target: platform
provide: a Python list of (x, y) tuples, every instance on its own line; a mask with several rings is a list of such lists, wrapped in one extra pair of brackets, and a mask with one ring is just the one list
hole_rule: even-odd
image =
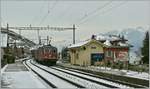
[(1, 88), (13, 88), (11, 89), (18, 88), (46, 88), (46, 87), (43, 82), (39, 79), (39, 77), (34, 74), (32, 73), (34, 72), (28, 71), (28, 70), (23, 64), (21, 61), (16, 61), (16, 62), (12, 64), (8, 64), (4, 67), (3, 68), (1, 71)]
[(16, 62), (12, 64), (8, 64), (7, 69), (6, 67), (5, 72), (15, 72), (24, 71), (28, 71), (28, 69), (23, 65), (21, 61), (16, 61)]

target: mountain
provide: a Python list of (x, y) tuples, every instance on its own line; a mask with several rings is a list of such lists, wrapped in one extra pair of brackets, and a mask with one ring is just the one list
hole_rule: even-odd
[(143, 44), (143, 42), (145, 35), (146, 30), (145, 29), (141, 27), (136, 27), (138, 28), (129, 28), (119, 31), (117, 31), (117, 30), (105, 33), (103, 34), (110, 35), (120, 35), (120, 36), (124, 35), (125, 39), (127, 39), (129, 44), (133, 45), (134, 46), (130, 49), (133, 51), (139, 51)]

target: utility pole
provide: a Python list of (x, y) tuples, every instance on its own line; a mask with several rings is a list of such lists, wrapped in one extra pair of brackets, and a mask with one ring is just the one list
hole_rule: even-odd
[(39, 44), (40, 46), (42, 43), (41, 36), (38, 36)]
[(47, 36), (47, 45), (51, 44), (49, 42), (49, 36)]
[(8, 33), (9, 29), (9, 24), (7, 22), (7, 49), (9, 46), (9, 37)]
[(37, 32), (39, 44), (41, 44), (40, 41), (39, 30), (38, 28), (37, 31)]
[[(9, 53), (9, 37), (8, 33), (9, 29), (9, 24), (7, 22), (7, 29), (6, 27), (7, 33), (7, 47), (6, 52), (7, 50), (6, 55), (10, 54)], [(8, 56), (6, 59), (6, 63), (8, 63)]]
[(75, 25), (73, 25), (73, 44), (75, 44)]

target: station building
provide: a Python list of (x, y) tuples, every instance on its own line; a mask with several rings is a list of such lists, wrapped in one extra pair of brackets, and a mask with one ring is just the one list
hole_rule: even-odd
[(116, 36), (100, 37), (101, 38), (97, 37), (97, 39), (95, 36), (90, 39), (76, 44), (74, 44), (68, 47), (70, 56), (70, 63), (74, 65), (78, 65), (83, 66), (93, 65), (102, 64), (106, 62), (122, 62), (127, 63), (129, 59), (129, 49), (130, 45), (125, 42), (128, 40), (122, 39)]

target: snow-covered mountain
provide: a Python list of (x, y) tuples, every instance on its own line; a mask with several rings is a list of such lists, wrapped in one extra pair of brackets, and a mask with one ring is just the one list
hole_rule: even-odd
[(141, 46), (142, 48), (143, 42), (145, 35), (146, 30), (145, 29), (141, 27), (136, 27), (138, 28), (129, 28), (119, 31), (117, 31), (117, 30), (105, 33), (105, 34), (110, 35), (119, 35), (120, 33), (120, 36), (124, 35), (125, 39), (127, 39), (129, 43), (130, 44), (134, 46), (134, 47), (130, 50), (137, 51), (140, 49)]

